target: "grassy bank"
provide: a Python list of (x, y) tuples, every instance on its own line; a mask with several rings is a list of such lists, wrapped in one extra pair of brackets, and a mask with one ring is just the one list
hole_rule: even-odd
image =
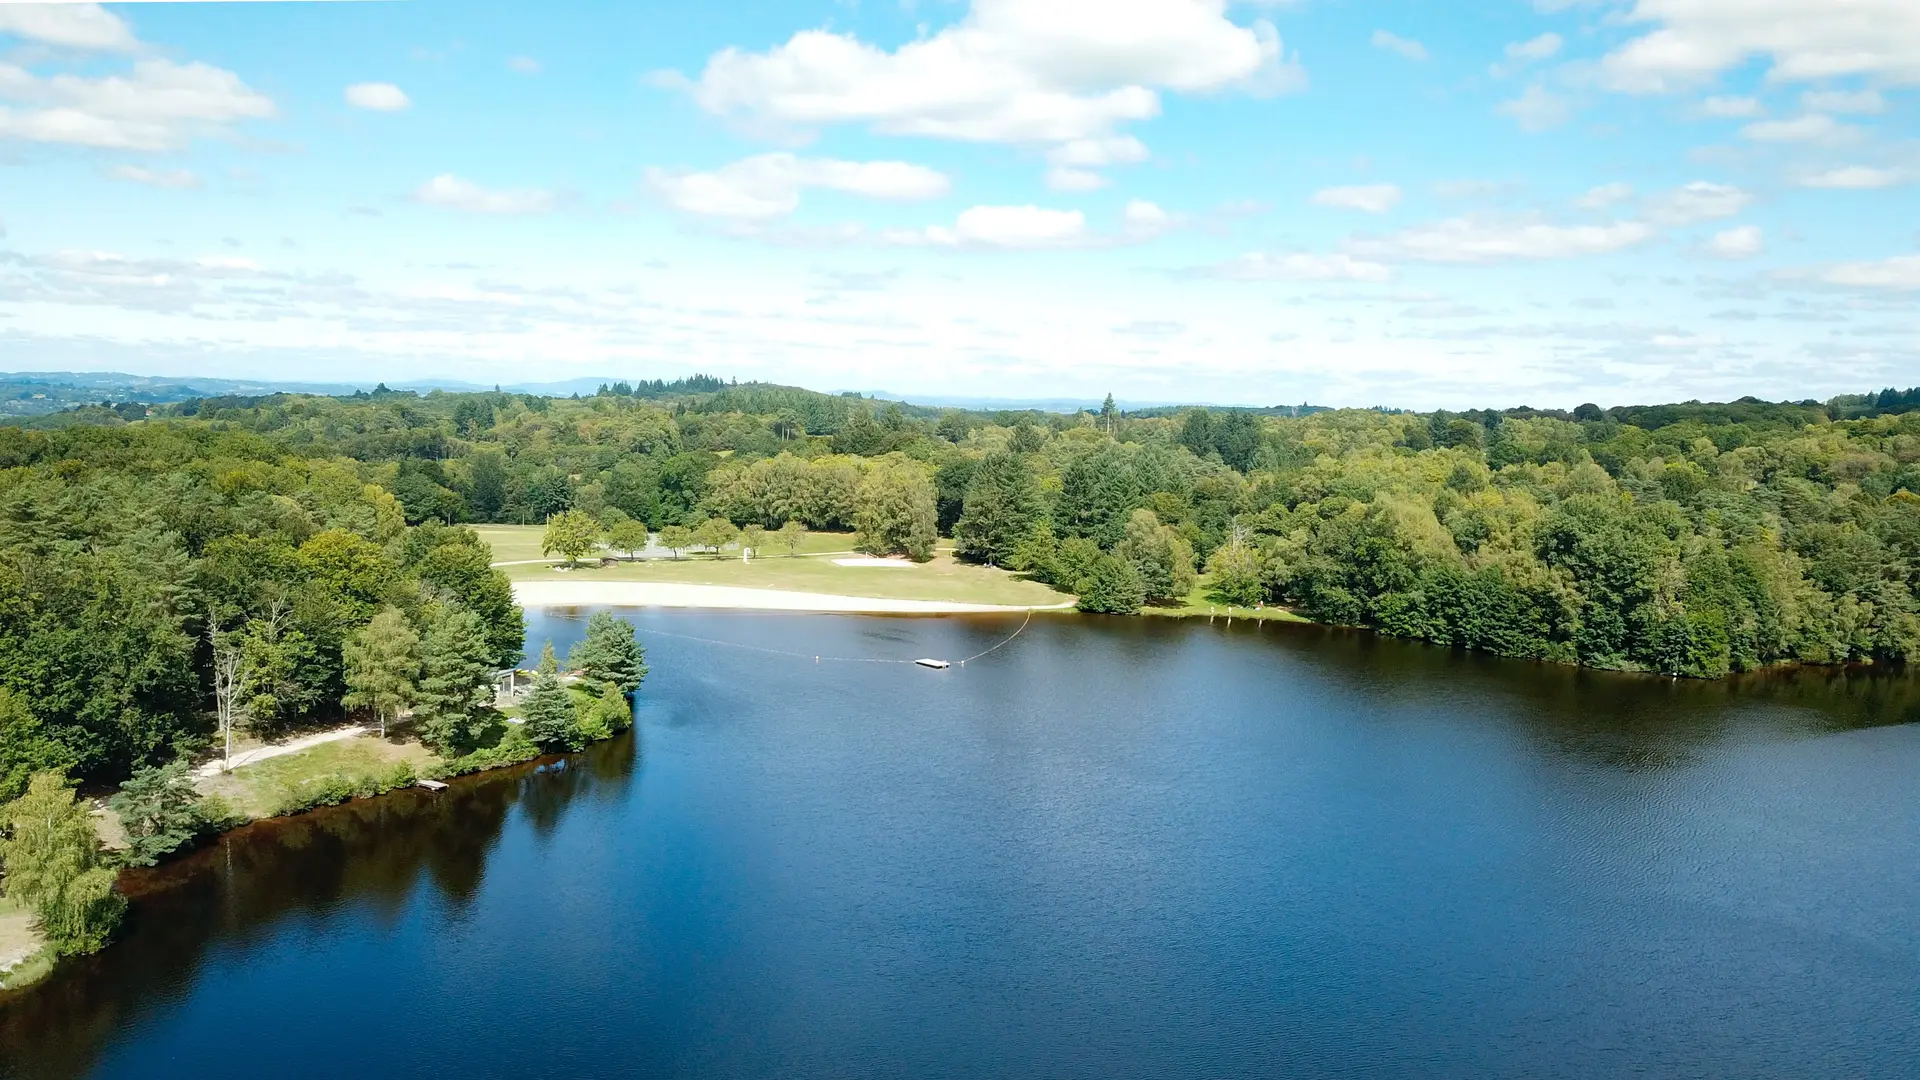
[(0, 990), (14, 990), (31, 984), (45, 977), (53, 969), (53, 958), (47, 954), (45, 940), (35, 928), (33, 914), (12, 900), (0, 896)]
[(253, 819), (275, 816), (291, 805), (295, 807), (332, 782), (343, 781), (353, 790), (364, 790), (390, 781), (402, 763), (411, 767), (415, 776), (426, 775), (440, 759), (418, 742), (390, 740), (369, 736), (326, 743), (295, 753), (250, 764), (199, 781), (198, 786), (204, 794), (224, 799), (238, 817)]
[(1162, 617), (1251, 619), (1265, 621), (1308, 623), (1313, 621), (1286, 608), (1269, 605), (1261, 607), (1232, 606), (1214, 595), (1208, 578), (1202, 575), (1184, 603), (1176, 605), (1151, 606), (1143, 609), (1142, 614)]

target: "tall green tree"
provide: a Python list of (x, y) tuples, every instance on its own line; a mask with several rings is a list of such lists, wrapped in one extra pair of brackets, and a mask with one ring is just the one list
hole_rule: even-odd
[(1138, 613), (1146, 597), (1138, 574), (1130, 563), (1113, 555), (1103, 553), (1098, 556), (1080, 586), (1079, 609), (1084, 612), (1129, 615)]
[(575, 751), (581, 748), (585, 741), (581, 728), (579, 710), (573, 696), (557, 676), (543, 673), (537, 676), (531, 690), (521, 705), (525, 734), (537, 745), (549, 752)]
[(425, 633), (420, 679), (413, 697), (413, 721), (423, 740), (445, 756), (460, 756), (472, 750), (495, 726), (497, 715), (493, 709), (493, 654), (478, 615), (461, 608), (443, 607)]
[(0, 801), (11, 801), (25, 792), (30, 778), (37, 771), (60, 771), (66, 765), (62, 748), (48, 737), (43, 726), (34, 715), (23, 696), (0, 687)]
[(1216, 551), (1208, 565), (1208, 571), (1212, 578), (1212, 591), (1228, 604), (1238, 606), (1253, 606), (1261, 602), (1265, 595), (1265, 561), (1258, 550), (1250, 545), (1236, 540)]
[(937, 513), (933, 483), (924, 469), (915, 464), (896, 462), (873, 467), (861, 481), (856, 498), (856, 545), (860, 550), (879, 555), (903, 554), (922, 563), (931, 558), (936, 540)]
[(644, 649), (637, 640), (634, 625), (602, 609), (590, 616), (583, 638), (569, 651), (569, 667), (579, 672), (582, 679), (594, 688), (612, 686), (623, 694), (631, 694), (637, 690), (647, 674)]
[(966, 560), (1001, 567), (1010, 566), (1020, 545), (1030, 538), (1041, 519), (1042, 511), (1038, 484), (1027, 462), (1018, 455), (1003, 452), (986, 455), (975, 470), (967, 491), (963, 511), (954, 531), (957, 556)]
[(32, 908), (54, 951), (63, 956), (97, 952), (108, 940), (124, 915), (125, 901), (114, 889), (115, 874), (106, 864), (90, 814), (60, 773), (35, 773), (24, 796), (0, 808), (0, 865), (4, 865), (6, 895)]
[(127, 860), (130, 865), (151, 866), (185, 846), (210, 826), (202, 807), (202, 798), (191, 778), (188, 761), (183, 758), (163, 766), (138, 769), (107, 804), (120, 822), (129, 842)]
[(542, 551), (544, 555), (561, 554), (571, 566), (597, 547), (599, 527), (591, 515), (582, 510), (568, 510), (553, 515), (548, 521), (542, 540)]
[(1192, 548), (1178, 531), (1162, 524), (1152, 510), (1141, 509), (1134, 512), (1128, 522), (1124, 538), (1114, 551), (1117, 556), (1132, 565), (1141, 582), (1146, 597), (1152, 600), (1184, 600), (1192, 591), (1195, 579)]
[(381, 612), (349, 640), (344, 650), (346, 693), (342, 702), (348, 709), (365, 709), (375, 714), (380, 725), (381, 737), (385, 737), (389, 723), (415, 700), (420, 670), (420, 638), (401, 611), (391, 608)]

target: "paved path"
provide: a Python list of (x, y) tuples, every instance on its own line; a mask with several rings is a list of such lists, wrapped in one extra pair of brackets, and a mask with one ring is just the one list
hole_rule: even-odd
[[(231, 763), (234, 768), (302, 751), (318, 745), (360, 737), (368, 733), (366, 726), (354, 725), (297, 739), (290, 742), (259, 747), (234, 755)], [(195, 769), (195, 775), (203, 777), (215, 776), (226, 770), (227, 764), (224, 758), (217, 758)]]
[(1075, 602), (1038, 606), (1014, 606), (848, 596), (789, 591), (659, 582), (524, 581), (514, 583), (515, 600), (524, 607), (580, 607), (596, 605), (815, 612), (819, 613), (882, 614), (1001, 613), (1068, 609)]

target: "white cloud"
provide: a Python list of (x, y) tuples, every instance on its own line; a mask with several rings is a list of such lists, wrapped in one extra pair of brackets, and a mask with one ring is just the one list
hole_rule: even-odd
[(1703, 247), (1703, 253), (1716, 258), (1732, 260), (1751, 258), (1763, 253), (1765, 248), (1762, 230), (1756, 226), (1748, 225), (1733, 228), (1719, 232), (1709, 239)]
[(1524, 42), (1511, 43), (1506, 46), (1504, 52), (1509, 59), (1521, 62), (1535, 62), (1550, 58), (1558, 53), (1563, 45), (1563, 38), (1556, 33), (1548, 32)]
[(974, 141), (1059, 143), (1111, 135), (1117, 126), (1159, 115), (1161, 89), (1190, 94), (1239, 89), (1255, 94), (1301, 89), (1305, 72), (1285, 57), (1278, 32), (1265, 20), (1243, 27), (1226, 18), (1227, 0), (1135, 0), (1117, 5), (1104, 0), (976, 0), (961, 21), (890, 51), (826, 30), (805, 30), (763, 53), (728, 48), (712, 56), (696, 81), (669, 72), (655, 81), (684, 88), (703, 109), (766, 129), (862, 122), (883, 133)]
[(1613, 182), (1590, 189), (1575, 202), (1579, 208), (1591, 210), (1602, 210), (1625, 201), (1633, 196), (1635, 190), (1630, 184), (1623, 182)]
[(25, 108), (0, 107), (0, 136), (105, 148), (156, 151), (176, 148), (197, 135), (218, 135), (239, 120), (268, 118), (275, 114), (274, 102), (247, 86), (231, 72), (201, 63), (179, 64), (161, 58), (136, 62), (130, 74), (91, 78), (66, 74), (43, 78), (12, 64), (0, 63), (0, 99), (29, 103)]
[(1401, 189), (1391, 183), (1371, 185), (1332, 187), (1320, 190), (1313, 197), (1313, 202), (1318, 205), (1357, 210), (1370, 213), (1383, 213), (1391, 209), (1401, 201), (1402, 195)]
[(1601, 60), (1601, 79), (1609, 88), (1634, 93), (1664, 93), (1702, 83), (1757, 56), (1771, 60), (1770, 78), (1775, 82), (1806, 81), (1864, 75), (1902, 83), (1920, 82), (1920, 5), (1908, 0), (1638, 0), (1622, 20), (1627, 23), (1654, 24), (1656, 28), (1614, 50)]
[(201, 186), (201, 179), (189, 170), (155, 170), (137, 166), (122, 164), (109, 170), (109, 175), (122, 180), (161, 188), (180, 189), (197, 188)]
[(800, 157), (787, 153), (769, 153), (737, 161), (712, 172), (678, 172), (654, 168), (647, 169), (644, 180), (650, 191), (673, 208), (696, 215), (744, 220), (764, 220), (790, 214), (799, 207), (804, 188), (824, 188), (877, 199), (912, 201), (939, 198), (949, 193), (950, 183), (945, 175), (923, 166), (894, 161), (862, 162)]
[(1572, 116), (1571, 103), (1536, 84), (1528, 87), (1518, 98), (1503, 102), (1495, 107), (1495, 111), (1513, 119), (1523, 131), (1535, 133), (1551, 129), (1565, 123)]
[(345, 100), (353, 107), (365, 110), (387, 112), (403, 111), (411, 107), (412, 101), (396, 84), (380, 82), (351, 84), (344, 92)]
[(1741, 128), (1741, 136), (1756, 141), (1802, 141), (1829, 140), (1854, 130), (1836, 122), (1828, 114), (1810, 113), (1788, 120), (1771, 120), (1749, 123)]
[(1065, 211), (1025, 205), (1021, 206), (975, 206), (961, 213), (952, 228), (934, 226), (925, 231), (925, 240), (941, 245), (1007, 249), (1035, 249), (1075, 247), (1089, 240), (1084, 213), (1077, 211)]
[(530, 75), (540, 74), (543, 69), (540, 62), (530, 57), (520, 56), (508, 59), (507, 64), (509, 69), (519, 74)]
[(1703, 181), (1696, 181), (1648, 200), (1645, 213), (1649, 220), (1661, 225), (1682, 226), (1702, 221), (1732, 217), (1746, 209), (1753, 201), (1751, 194), (1736, 186)]
[(1303, 253), (1270, 254), (1255, 252), (1197, 271), (1195, 275), (1242, 281), (1337, 282), (1385, 283), (1392, 280), (1392, 270), (1384, 264), (1356, 258), (1350, 255)]
[(1901, 183), (1904, 176), (1896, 170), (1863, 166), (1844, 166), (1831, 169), (1805, 177), (1799, 182), (1803, 187), (1830, 189), (1869, 189), (1889, 187)]
[(1811, 91), (1802, 95), (1802, 104), (1812, 112), (1851, 114), (1878, 114), (1885, 111), (1886, 103), (1882, 95), (1873, 89), (1856, 91), (1843, 91), (1837, 90)]
[(1374, 30), (1370, 40), (1372, 46), (1396, 53), (1406, 59), (1414, 61), (1425, 61), (1430, 57), (1424, 45), (1417, 41), (1401, 37), (1383, 29)]
[(1045, 175), (1048, 187), (1063, 191), (1088, 191), (1105, 187), (1108, 181), (1105, 177), (1091, 170), (1119, 164), (1134, 164), (1148, 160), (1150, 154), (1146, 146), (1133, 136), (1120, 135), (1078, 139), (1055, 146), (1048, 153), (1049, 169)]
[(540, 190), (488, 190), (468, 180), (449, 174), (441, 174), (421, 185), (413, 194), (414, 200), (424, 204), (470, 213), (492, 215), (522, 215), (547, 213), (554, 208), (555, 200), (551, 192)]
[(1379, 238), (1361, 238), (1350, 245), (1357, 254), (1380, 259), (1462, 264), (1487, 264), (1511, 261), (1557, 259), (1612, 253), (1643, 242), (1655, 235), (1653, 227), (1641, 221), (1619, 221), (1601, 225), (1561, 226), (1530, 217), (1516, 219), (1473, 216), (1450, 219)]
[(124, 21), (94, 3), (0, 3), (0, 34), (8, 34), (47, 45), (81, 50), (130, 53), (138, 50), (139, 44)]
[(1156, 204), (1146, 200), (1135, 199), (1129, 201), (1123, 209), (1122, 219), (1130, 236), (1141, 239), (1156, 235), (1174, 226), (1177, 222), (1177, 218)]
[(1846, 286), (1905, 291), (1920, 290), (1920, 255), (1908, 255), (1879, 260), (1839, 264), (1829, 268), (1820, 275), (1821, 279), (1831, 284)]
[(1761, 116), (1767, 111), (1758, 99), (1750, 96), (1731, 96), (1721, 95), (1706, 98), (1698, 108), (1698, 114), (1704, 117), (1716, 119), (1743, 119)]
[(1044, 179), (1048, 187), (1053, 190), (1066, 192), (1083, 192), (1096, 190), (1106, 187), (1109, 182), (1102, 174), (1088, 170), (1061, 166), (1052, 166), (1045, 172)]

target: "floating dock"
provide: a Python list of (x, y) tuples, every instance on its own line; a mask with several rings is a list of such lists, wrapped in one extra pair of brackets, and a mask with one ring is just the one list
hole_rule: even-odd
[(928, 668), (945, 670), (952, 666), (950, 662), (944, 660), (927, 658), (923, 658), (914, 661), (915, 664)]
[(437, 793), (446, 791), (450, 787), (446, 783), (433, 780), (420, 780), (416, 786), (431, 792)]

